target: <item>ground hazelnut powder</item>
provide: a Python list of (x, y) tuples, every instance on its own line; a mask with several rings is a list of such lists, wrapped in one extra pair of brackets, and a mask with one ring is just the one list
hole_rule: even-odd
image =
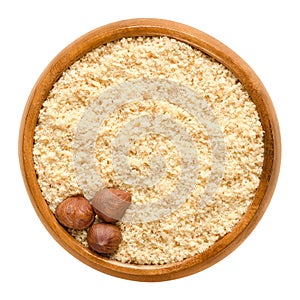
[[(240, 219), (253, 199), (259, 183), (263, 162), (263, 132), (256, 108), (245, 89), (233, 74), (224, 66), (210, 57), (186, 44), (167, 37), (139, 37), (137, 38), (125, 38), (102, 46), (88, 53), (66, 70), (55, 84), (41, 110), (35, 132), (35, 141), (33, 153), (36, 172), (42, 193), (53, 213), (58, 204), (69, 197), (83, 193), (76, 179), (72, 144), (77, 124), (85, 108), (108, 87), (133, 79), (144, 78), (164, 78), (178, 82), (192, 89), (210, 105), (223, 131), (226, 148), (226, 159), (223, 179), (216, 192), (212, 203), (199, 208), (199, 199), (204, 190), (211, 168), (211, 152), (209, 140), (203, 126), (182, 109), (171, 104), (154, 100), (146, 97), (143, 102), (125, 104), (107, 118), (99, 130), (96, 148), (96, 157), (100, 176), (107, 187), (115, 187), (129, 191), (132, 195), (132, 203), (144, 203), (148, 201), (156, 201), (162, 195), (170, 193), (176, 184), (180, 171), (180, 154), (172, 143), (165, 136), (143, 135), (133, 143), (128, 154), (130, 164), (136, 175), (149, 173), (149, 155), (161, 155), (166, 161), (166, 176), (154, 186), (145, 188), (131, 186), (120, 181), (113, 166), (111, 154), (112, 143), (119, 130), (129, 121), (146, 112), (158, 112), (182, 123), (195, 143), (198, 152), (200, 166), (195, 188), (185, 203), (172, 213), (160, 220), (145, 223), (129, 224), (121, 221), (117, 223), (121, 230), (123, 239), (117, 251), (110, 258), (122, 262), (140, 264), (163, 264), (181, 261), (205, 250), (232, 229)], [(69, 230), (76, 240), (87, 246), (87, 230)]]

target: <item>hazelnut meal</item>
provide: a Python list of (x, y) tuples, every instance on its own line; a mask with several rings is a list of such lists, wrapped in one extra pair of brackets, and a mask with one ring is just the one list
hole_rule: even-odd
[[(60, 219), (61, 224), (67, 218), (67, 231), (80, 243), (100, 253), (109, 253), (110, 259), (125, 263), (144, 265), (160, 265), (182, 261), (206, 250), (217, 241), (231, 231), (247, 210), (253, 199), (260, 181), (264, 156), (263, 131), (255, 105), (246, 90), (231, 71), (217, 61), (200, 51), (180, 41), (166, 37), (138, 37), (124, 38), (101, 46), (91, 51), (78, 60), (66, 70), (54, 85), (41, 109), (35, 132), (33, 153), (38, 182), (44, 197), (53, 213), (60, 211), (66, 198), (84, 194), (76, 178), (73, 144), (77, 126), (85, 108), (105, 90), (115, 85), (139, 78), (163, 78), (180, 83), (196, 92), (209, 105), (218, 121), (224, 136), (226, 153), (223, 178), (214, 195), (212, 204), (199, 206), (199, 200), (204, 192), (211, 172), (211, 147), (206, 130), (193, 116), (178, 106), (154, 99), (148, 94), (141, 101), (127, 103), (110, 113), (99, 128), (95, 149), (95, 159), (99, 175), (105, 187), (116, 187), (131, 194), (131, 201), (115, 202), (110, 207), (113, 211), (116, 207), (117, 214), (107, 211), (103, 213), (101, 194), (96, 195), (92, 203), (98, 216), (116, 224), (91, 223), (89, 229), (83, 229), (92, 219), (92, 215), (79, 226), (74, 226), (73, 215)], [(199, 171), (196, 176), (194, 189), (188, 196), (187, 200), (174, 211), (162, 219), (143, 223), (130, 223), (122, 221), (130, 209), (123, 211), (123, 205), (137, 205), (158, 202), (161, 196), (170, 194), (176, 187), (180, 174), (182, 161), (178, 149), (165, 135), (139, 135), (131, 145), (128, 154), (128, 160), (132, 174), (138, 176), (146, 176), (159, 168), (161, 164), (151, 164), (152, 158), (158, 156), (163, 157), (166, 167), (162, 177), (153, 185), (145, 187), (131, 184), (120, 179), (119, 173), (123, 171), (121, 165), (117, 171), (114, 166), (111, 150), (115, 139), (120, 131), (129, 121), (147, 114), (159, 114), (180, 123), (187, 130), (199, 157)]]

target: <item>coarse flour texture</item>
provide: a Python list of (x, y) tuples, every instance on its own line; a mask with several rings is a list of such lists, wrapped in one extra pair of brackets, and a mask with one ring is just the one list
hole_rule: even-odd
[[(112, 112), (99, 129), (97, 138), (95, 155), (99, 175), (107, 187), (114, 187), (131, 192), (133, 203), (145, 203), (151, 201), (159, 201), (161, 196), (170, 193), (176, 185), (181, 169), (181, 156), (171, 140), (162, 135), (149, 134), (141, 136), (132, 143), (128, 156), (129, 165), (137, 176), (148, 176), (150, 168), (150, 158), (160, 155), (165, 161), (166, 169), (163, 178), (153, 186), (145, 187), (132, 186), (121, 181), (113, 164), (111, 151), (114, 139), (122, 128), (130, 121), (144, 114), (160, 114), (177, 121), (184, 127), (196, 146), (199, 159), (199, 169), (196, 185), (183, 204), (170, 214), (159, 220), (134, 224), (118, 222), (123, 238), (118, 250), (110, 258), (122, 262), (140, 264), (163, 264), (181, 261), (187, 258), (204, 251), (232, 229), (240, 219), (253, 199), (260, 180), (264, 155), (263, 132), (255, 105), (242, 85), (228, 69), (210, 57), (186, 44), (167, 37), (139, 37), (135, 38), (125, 38), (102, 46), (88, 53), (68, 68), (54, 85), (41, 109), (35, 132), (35, 141), (33, 153), (36, 172), (42, 193), (50, 208), (54, 212), (58, 204), (68, 197), (83, 193), (77, 181), (74, 163), (73, 139), (78, 123), (84, 111), (106, 88), (138, 78), (165, 78), (179, 83), (193, 90), (207, 102), (217, 119), (223, 132), (226, 149), (225, 162), (223, 178), (210, 204), (199, 207), (199, 202), (210, 174), (212, 163), (210, 141), (204, 128), (195, 118), (178, 106), (146, 96), (143, 101), (127, 103)], [(72, 236), (86, 246), (87, 231), (68, 230)]]

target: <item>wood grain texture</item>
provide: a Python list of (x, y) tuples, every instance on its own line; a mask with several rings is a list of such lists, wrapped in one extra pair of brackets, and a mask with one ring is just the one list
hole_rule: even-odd
[[(59, 53), (50, 63), (41, 75), (33, 88), (26, 105), (21, 123), (19, 139), (19, 154), (20, 166), (29, 197), (36, 212), (43, 224), (58, 243), (74, 256), (84, 263), (102, 272), (126, 279), (142, 281), (158, 281), (169, 280), (189, 275), (207, 268), (224, 258), (243, 242), (255, 227), (263, 215), (270, 201), (275, 188), (280, 167), (281, 151), (280, 131), (276, 115), (270, 98), (263, 84), (251, 68), (235, 53), (220, 42), (208, 35), (198, 30), (185, 25), (170, 21), (157, 19), (133, 19), (113, 23), (96, 29), (79, 38)], [(144, 266), (122, 263), (103, 258), (85, 247), (70, 236), (58, 222), (49, 208), (41, 193), (34, 168), (33, 155), (34, 131), (38, 118), (39, 112), (53, 85), (69, 66), (88, 52), (101, 45), (125, 37), (134, 37), (136, 36), (169, 36), (201, 50), (223, 64), (232, 71), (245, 87), (256, 105), (265, 135), (264, 136), (264, 159), (263, 170), (259, 186), (252, 204), (239, 222), (232, 230), (203, 253), (196, 255), (181, 262), (159, 266)]]

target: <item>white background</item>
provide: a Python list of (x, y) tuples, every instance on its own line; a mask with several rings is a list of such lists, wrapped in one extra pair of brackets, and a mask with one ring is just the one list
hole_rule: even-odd
[[(165, 1), (161, 0), (141, 1), (126, 0), (122, 1), (63, 1), (11, 1), (0, 1), (1, 45), (0, 49), (1, 121), (1, 167), (0, 171), (1, 197), (0, 221), (1, 225), (0, 275), (0, 299), (131, 299), (178, 299), (192, 297), (198, 299), (272, 299), (300, 299), (299, 285), (300, 250), (298, 241), (300, 228), (299, 223), (300, 206), (299, 189), (299, 150), (297, 142), (299, 138), (299, 113), (300, 31), (299, 11), (296, 1), (287, 0), (283, 1), (200, 1)], [(31, 89), (41, 72), (54, 56), (73, 40), (92, 29), (111, 22), (136, 17), (154, 17), (174, 20), (197, 28), (220, 40), (240, 55), (257, 73), (267, 88), (275, 106), (281, 127), (283, 150), (282, 166), (278, 185), (270, 205), (263, 218), (249, 238), (236, 250), (221, 262), (204, 271), (188, 277), (168, 282), (152, 283), (133, 282), (112, 277), (96, 271), (77, 260), (57, 244), (43, 226), (33, 210), (22, 181), (17, 154), (18, 132), (23, 109)]]

